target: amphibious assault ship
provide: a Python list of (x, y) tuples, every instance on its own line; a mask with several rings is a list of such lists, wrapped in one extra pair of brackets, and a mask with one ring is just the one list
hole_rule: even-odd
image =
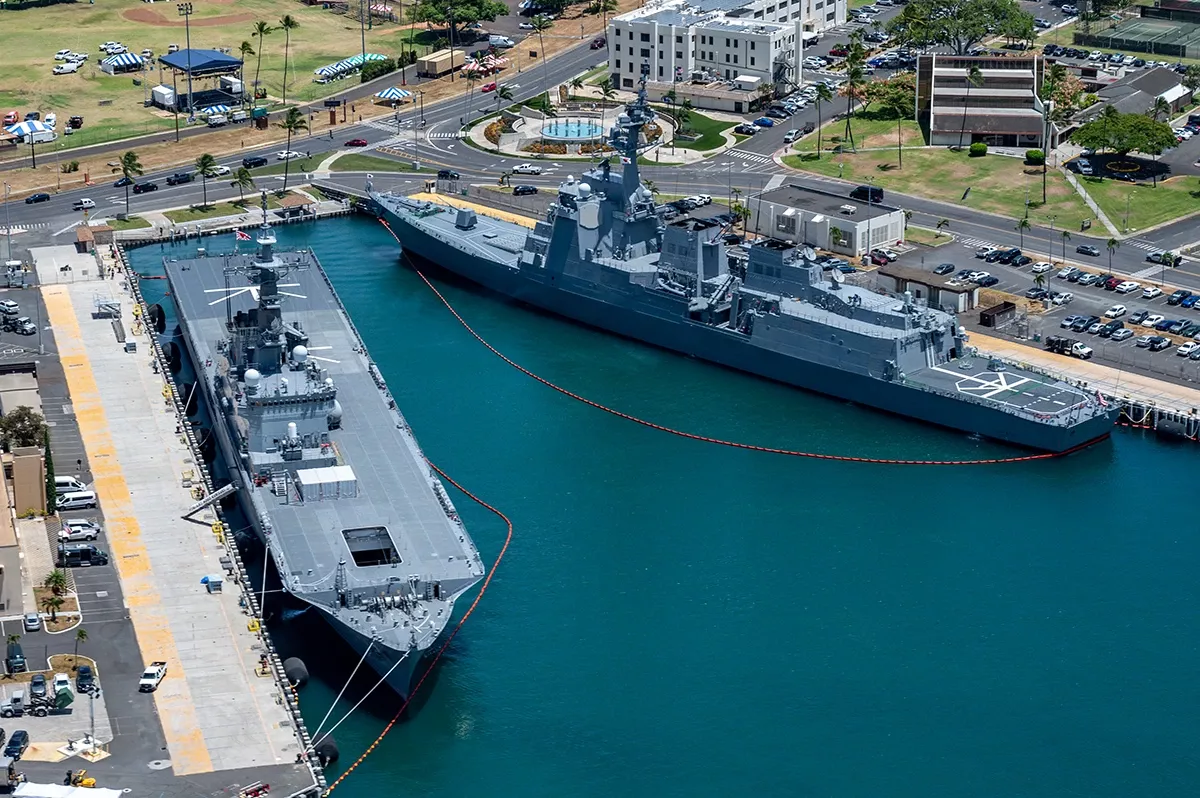
[(417, 442), (312, 251), (276, 252), (264, 194), (257, 252), (164, 261), (185, 344), (212, 419), (213, 432), (245, 515), (270, 552), (286, 592), (317, 609), (399, 694), (407, 697), (416, 667), (448, 628), (456, 599), (485, 573), (481, 559), (440, 480), (431, 470)]
[(396, 233), (406, 256), (417, 266), (431, 264), (523, 302), (588, 325), (784, 383), (951, 428), (1039, 450), (1062, 452), (1109, 435), (1118, 412), (1099, 396), (1038, 373), (975, 355), (954, 315), (906, 296), (893, 296), (846, 283), (838, 270), (826, 275), (811, 249), (775, 240), (760, 240), (737, 253), (726, 252), (722, 239), (725, 229), (713, 220), (688, 219), (664, 225), (651, 192), (640, 181), (637, 163), (642, 128), (654, 117), (646, 98), (644, 67), (638, 96), (618, 117), (608, 136), (622, 160), (619, 172), (606, 160), (577, 180), (570, 176), (559, 187), (556, 200), (532, 229), (470, 210), (367, 189)]

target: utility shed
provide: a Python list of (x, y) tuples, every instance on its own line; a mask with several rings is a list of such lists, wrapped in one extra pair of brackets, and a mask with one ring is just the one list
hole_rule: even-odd
[(301, 498), (305, 501), (319, 501), (343, 498), (353, 498), (357, 496), (357, 481), (352, 467), (345, 465), (298, 470), (297, 477)]
[(879, 268), (878, 273), (885, 288), (896, 293), (911, 292), (916, 299), (926, 299), (930, 306), (960, 313), (977, 307), (979, 286), (968, 283), (960, 283), (954, 280), (923, 269), (903, 266), (895, 263), (889, 263)]
[(444, 49), (417, 60), (417, 75), (432, 77), (439, 77), (463, 66), (465, 62), (465, 52), (457, 49)]

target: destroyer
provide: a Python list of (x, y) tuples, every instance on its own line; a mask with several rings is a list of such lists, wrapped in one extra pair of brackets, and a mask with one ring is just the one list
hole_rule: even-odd
[(610, 130), (609, 139), (624, 164), (618, 173), (606, 159), (579, 181), (569, 178), (560, 185), (556, 201), (530, 231), (516, 224), (444, 205), (371, 190), (371, 197), (398, 234), (404, 253), (418, 263), (431, 263), (508, 296), (589, 325), (785, 383), (937, 424), (1040, 450), (1065, 451), (1108, 436), (1118, 411), (1096, 396), (1043, 375), (974, 356), (954, 316), (904, 297), (893, 297), (844, 283), (836, 269), (826, 278), (812, 251), (774, 240), (756, 241), (746, 253), (726, 253), (721, 238), (724, 228), (712, 221), (688, 219), (664, 226), (651, 192), (639, 181), (637, 159), (642, 127), (654, 117), (646, 99), (644, 67), (640, 92)]
[(244, 512), (272, 555), (285, 590), (316, 608), (400, 695), (407, 696), (415, 667), (448, 627), (456, 598), (480, 579), (485, 569), (441, 482), (432, 473), (414, 437), (312, 252), (275, 252), (264, 193), (257, 253), (167, 260), (165, 265), (186, 345), (211, 414), (214, 433)]

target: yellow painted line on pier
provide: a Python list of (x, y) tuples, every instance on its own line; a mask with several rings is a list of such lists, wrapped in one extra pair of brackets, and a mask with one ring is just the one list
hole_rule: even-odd
[(87, 354), (69, 293), (64, 285), (42, 287), (49, 322), (53, 327), (78, 424), (94, 478), (94, 488), (104, 510), (112, 558), (119, 575), (143, 659), (167, 661), (168, 675), (154, 695), (175, 772), (180, 775), (213, 772), (212, 759), (202, 736), (173, 635), (154, 580), (149, 557), (110, 432), (102, 400)]
[(491, 217), (523, 226), (532, 229), (536, 223), (535, 219), (510, 212), (496, 209), (482, 204), (469, 201), (453, 196), (423, 192), (411, 194), (411, 198), (421, 201), (427, 201), (459, 208), (468, 208), (476, 211), (479, 215)]

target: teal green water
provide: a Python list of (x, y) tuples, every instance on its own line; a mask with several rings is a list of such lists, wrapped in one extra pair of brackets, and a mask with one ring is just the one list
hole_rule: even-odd
[[(999, 796), (1194, 796), (1200, 777), (1195, 741), (1200, 706), (1196, 512), (1184, 489), (1200, 452), (1122, 430), (1108, 443), (1063, 460), (993, 467), (887, 467), (800, 460), (713, 447), (637, 427), (566, 399), (510, 369), (469, 338), (413, 273), (398, 266), (396, 244), (376, 223), (351, 219), (279, 230), (282, 243), (315, 248), (430, 459), (514, 520), (515, 540), (486, 597), (450, 650), (422, 704), (337, 791), (344, 796), (544, 795)], [(756, 443), (857, 455), (954, 459), (1009, 455), (1013, 450), (789, 389), (572, 325), (463, 286), (446, 286), (445, 294), (482, 335), (529, 369), (584, 395), (674, 427)], [(357, 659), (303, 618), (272, 625), (283, 646), (322, 649), (301, 700), (311, 730), (316, 727)], [(333, 777), (365, 748), (395, 710), (394, 698), (375, 695), (334, 734), (343, 753)], [(494, 516), (456, 495), (457, 504), (488, 562), (503, 543), (504, 527)], [(144, 271), (163, 253), (156, 246), (133, 253)], [(356, 701), (372, 680), (358, 679), (348, 691)]]

